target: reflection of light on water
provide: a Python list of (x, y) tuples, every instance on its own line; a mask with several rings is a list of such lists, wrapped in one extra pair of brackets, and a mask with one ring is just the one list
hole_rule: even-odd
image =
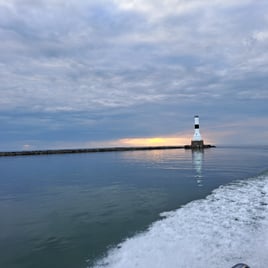
[(204, 152), (201, 150), (193, 150), (192, 153), (192, 162), (196, 173), (195, 176), (197, 183), (198, 186), (202, 187), (204, 185), (202, 184), (203, 180), (202, 172), (203, 158)]
[(146, 162), (152, 164), (161, 164), (166, 163), (169, 167), (173, 169), (178, 168), (178, 161), (180, 160), (184, 160), (185, 158), (185, 151), (181, 149), (174, 149), (170, 150), (152, 150), (130, 151), (122, 152), (118, 155), (126, 161), (131, 162), (140, 162), (144, 163)]
[(120, 157), (126, 161), (131, 162), (139, 162), (146, 163), (144, 162), (151, 163), (160, 163), (163, 161), (164, 155), (163, 157), (164, 151), (162, 150), (152, 150), (146, 151), (140, 150), (142, 151), (130, 151), (122, 152), (120, 155)]

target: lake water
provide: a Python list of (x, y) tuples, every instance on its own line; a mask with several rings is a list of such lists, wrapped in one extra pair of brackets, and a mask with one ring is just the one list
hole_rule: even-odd
[(265, 268), (268, 263), (268, 147), (221, 147), (208, 149), (203, 152), (179, 149), (175, 150), (163, 150), (39, 156), (15, 157), (0, 157), (0, 267), (9, 268), (55, 267), (59, 268), (114, 267), (130, 268), (135, 267), (187, 267), (191, 268), (216, 267), (229, 267), (239, 262), (246, 262), (253, 268)]

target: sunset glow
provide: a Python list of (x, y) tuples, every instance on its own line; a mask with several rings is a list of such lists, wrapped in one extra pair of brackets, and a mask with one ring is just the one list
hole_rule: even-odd
[(135, 138), (121, 139), (119, 140), (119, 144), (123, 146), (165, 146), (178, 145), (182, 145), (189, 144), (190, 138), (188, 137), (151, 137), (147, 138)]

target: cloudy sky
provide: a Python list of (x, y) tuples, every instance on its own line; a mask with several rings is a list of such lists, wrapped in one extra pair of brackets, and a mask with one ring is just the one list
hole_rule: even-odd
[(0, 151), (11, 150), (85, 147), (160, 144), (172, 145), (189, 143), (193, 133), (193, 115), (199, 114), (201, 133), (205, 141), (217, 144), (267, 144), (268, 128), (268, 0), (91, 0), (0, 0)]

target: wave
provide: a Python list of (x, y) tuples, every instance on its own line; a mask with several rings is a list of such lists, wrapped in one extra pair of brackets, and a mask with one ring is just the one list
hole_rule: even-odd
[(153, 223), (147, 231), (126, 240), (108, 252), (107, 256), (98, 261), (94, 267), (127, 268), (137, 267), (142, 268), (148, 267), (161, 268), (165, 267), (174, 268), (184, 267), (199, 268), (209, 267), (214, 268), (225, 268), (230, 267), (239, 262), (246, 262), (250, 267), (261, 268), (268, 266), (268, 172), (256, 177), (230, 184), (226, 186), (222, 186), (215, 190), (205, 199), (194, 201), (174, 211), (162, 213), (163, 219)]

